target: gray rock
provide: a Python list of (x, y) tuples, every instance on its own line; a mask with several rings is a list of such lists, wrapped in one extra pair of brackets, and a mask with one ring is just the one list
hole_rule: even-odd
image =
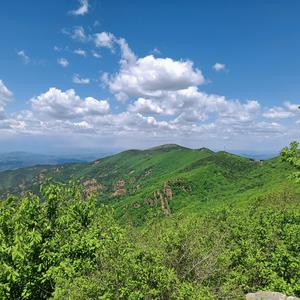
[(261, 292), (252, 293), (248, 293), (246, 296), (246, 300), (300, 300), (300, 298), (295, 297), (291, 296), (289, 297), (281, 293), (276, 292), (260, 291)]

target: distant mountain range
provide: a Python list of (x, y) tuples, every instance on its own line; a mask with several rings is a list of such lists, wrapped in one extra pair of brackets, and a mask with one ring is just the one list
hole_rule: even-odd
[(69, 163), (81, 163), (91, 161), (97, 158), (105, 156), (112, 153), (102, 153), (95, 155), (80, 155), (76, 154), (70, 155), (46, 155), (35, 153), (25, 152), (17, 151), (19, 152), (0, 153), (0, 171), (11, 170), (39, 165), (59, 165)]

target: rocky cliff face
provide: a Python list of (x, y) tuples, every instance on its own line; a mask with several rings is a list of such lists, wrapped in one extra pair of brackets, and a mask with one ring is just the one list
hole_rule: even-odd
[[(144, 203), (143, 204), (149, 206), (156, 206), (158, 205), (166, 216), (171, 215), (171, 211), (170, 204), (173, 199), (174, 195), (174, 189), (176, 194), (176, 192), (180, 191), (185, 193), (189, 193), (193, 190), (192, 189), (190, 185), (184, 181), (180, 179), (176, 179), (172, 181), (166, 181), (163, 183), (163, 187), (153, 192), (153, 194), (148, 197), (144, 199)], [(133, 206), (135, 208), (140, 208), (141, 204), (137, 203), (134, 203)]]
[(120, 196), (125, 195), (127, 191), (126, 192), (125, 185), (126, 183), (124, 179), (120, 179), (115, 185), (114, 189), (116, 190), (112, 193), (112, 196)]

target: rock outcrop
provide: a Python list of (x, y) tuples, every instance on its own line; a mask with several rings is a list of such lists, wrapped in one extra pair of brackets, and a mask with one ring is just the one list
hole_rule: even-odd
[(159, 201), (161, 208), (161, 209), (165, 215), (170, 215), (171, 213), (171, 212), (168, 200), (169, 197), (160, 191), (159, 190), (155, 192), (154, 193), (154, 197), (157, 203), (157, 201)]
[(246, 300), (300, 300), (300, 298), (299, 298), (292, 296), (287, 296), (281, 293), (275, 292), (263, 291), (259, 291), (261, 292), (252, 293), (248, 293), (246, 296)]
[(104, 187), (100, 182), (99, 184), (95, 178), (91, 178), (93, 179), (89, 179), (83, 182), (82, 183), (82, 184), (84, 188), (84, 193), (87, 194), (88, 194), (103, 190), (104, 188)]
[(176, 180), (169, 181), (165, 181), (162, 188), (155, 191), (154, 190), (153, 197), (151, 197), (151, 196), (144, 199), (144, 204), (150, 206), (154, 206), (159, 205), (163, 213), (167, 216), (171, 214), (170, 203), (173, 199), (174, 195), (174, 190), (172, 189), (175, 189), (175, 193), (176, 195), (176, 190), (182, 192), (186, 193), (190, 193), (192, 190), (190, 186), (184, 180), (180, 179), (174, 179)]
[(120, 179), (115, 185), (115, 190), (112, 194), (112, 196), (120, 196), (125, 195), (127, 191), (126, 192), (125, 185), (126, 183), (124, 179)]
[(164, 193), (171, 201), (173, 197), (173, 195), (172, 190), (168, 183), (166, 181), (164, 184)]

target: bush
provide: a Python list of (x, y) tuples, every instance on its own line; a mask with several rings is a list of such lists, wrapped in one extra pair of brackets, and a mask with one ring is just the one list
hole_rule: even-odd
[(268, 198), (255, 201), (248, 207), (237, 209), (229, 207), (216, 211), (212, 211), (201, 217), (171, 217), (163, 219), (152, 219), (141, 228), (123, 227), (116, 221), (112, 210), (104, 206), (97, 207), (94, 196), (85, 196), (75, 184), (66, 185), (50, 183), (42, 188), (40, 198), (32, 194), (21, 197), (10, 197), (0, 203), (0, 299), (176, 299), (241, 299), (246, 292), (261, 290), (272, 290), (300, 296), (300, 210), (296, 200), (285, 195), (272, 195)]

